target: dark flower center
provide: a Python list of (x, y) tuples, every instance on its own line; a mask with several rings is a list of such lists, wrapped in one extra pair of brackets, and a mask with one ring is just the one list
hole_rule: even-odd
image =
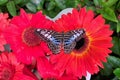
[(41, 40), (40, 40), (38, 36), (36, 36), (34, 32), (35, 32), (35, 28), (33, 27), (28, 27), (30, 28), (26, 28), (23, 32), (22, 37), (24, 43), (29, 46), (34, 46), (39, 45)]
[(89, 38), (87, 36), (83, 36), (85, 37), (81, 39), (77, 42), (76, 41), (76, 45), (74, 49), (74, 52), (79, 54), (80, 53), (84, 52), (84, 50), (85, 52), (88, 47), (89, 43)]
[(13, 66), (12, 68), (9, 64), (5, 64), (1, 66), (0, 69), (0, 80), (11, 80), (14, 74), (14, 71)]
[(81, 39), (77, 42), (76, 43), (75, 49), (78, 50), (84, 45), (85, 41), (85, 39), (83, 38)]

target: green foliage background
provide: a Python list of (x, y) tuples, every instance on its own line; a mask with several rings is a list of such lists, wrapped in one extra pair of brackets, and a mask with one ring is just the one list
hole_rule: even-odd
[(87, 9), (91, 9), (97, 14), (95, 15), (101, 14), (106, 19), (106, 23), (111, 25), (111, 28), (114, 32), (112, 36), (113, 38), (113, 42), (114, 46), (110, 49), (113, 51), (107, 59), (108, 61), (107, 63), (103, 63), (104, 65), (104, 69), (101, 69), (99, 73), (94, 75), (92, 75), (92, 79), (90, 80), (120, 80), (120, 0), (0, 0), (0, 12), (2, 12), (6, 13), (6, 12), (10, 14), (10, 17), (12, 17), (19, 14), (19, 9), (22, 8), (23, 8), (28, 12), (34, 13), (40, 10), (42, 10), (44, 14), (45, 14), (50, 17), (53, 18), (62, 10), (66, 8), (77, 8), (79, 6), (84, 7), (85, 5)]

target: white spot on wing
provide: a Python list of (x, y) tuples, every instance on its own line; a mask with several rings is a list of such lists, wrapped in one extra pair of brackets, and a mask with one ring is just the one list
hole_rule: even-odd
[(49, 35), (47, 34), (43, 35), (46, 37)]
[(41, 29), (37, 29), (38, 33)]
[(46, 38), (51, 38), (51, 35), (50, 35)]

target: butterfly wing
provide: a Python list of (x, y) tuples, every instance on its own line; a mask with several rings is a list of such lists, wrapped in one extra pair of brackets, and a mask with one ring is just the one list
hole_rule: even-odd
[(62, 37), (62, 35), (60, 33), (54, 32), (55, 33), (51, 35), (50, 42), (48, 42), (48, 45), (51, 50), (54, 54), (56, 54), (60, 53), (61, 49)]
[(39, 35), (41, 39), (42, 37), (42, 41), (43, 40), (47, 43), (49, 48), (54, 54), (58, 54), (61, 50), (61, 48), (62, 38), (61, 40), (62, 36), (61, 34), (51, 30), (41, 29), (37, 29), (36, 31), (37, 35)]
[(85, 33), (86, 32), (82, 29), (78, 29), (76, 30), (75, 30), (68, 32), (64, 34), (64, 42), (63, 40), (64, 44), (64, 52), (67, 53), (71, 53), (71, 51), (75, 48), (76, 44), (76, 42), (80, 40), (82, 37), (83, 39), (83, 37)]
[(83, 29), (79, 29), (71, 31), (74, 35), (72, 36), (75, 37), (75, 41), (77, 42), (85, 36), (85, 30)]
[(64, 52), (68, 54), (69, 52), (70, 54), (75, 47), (76, 45), (76, 42), (74, 40), (72, 43), (68, 44), (64, 44)]
[(51, 36), (51, 34), (55, 31), (44, 29), (36, 29), (35, 32), (36, 35), (40, 37), (40, 39), (42, 39), (44, 41), (49, 41), (49, 39)]
[(64, 42), (64, 52), (67, 53), (71, 53), (71, 52), (74, 48), (76, 44), (77, 43), (73, 40), (71, 40), (71, 38), (73, 34), (70, 32), (66, 32), (68, 33), (64, 33), (63, 44)]

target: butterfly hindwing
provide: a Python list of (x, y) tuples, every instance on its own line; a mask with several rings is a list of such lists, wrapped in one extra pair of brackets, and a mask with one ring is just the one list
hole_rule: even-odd
[(48, 43), (48, 46), (53, 53), (55, 54), (60, 53), (60, 46), (58, 45), (52, 44), (54, 43)]
[(62, 36), (60, 33), (55, 32), (54, 35), (53, 33), (51, 39), (50, 37), (50, 42), (48, 42), (48, 46), (54, 54), (56, 54), (60, 53), (61, 49), (62, 38), (61, 40)]
[(74, 42), (73, 42), (69, 44), (64, 44), (64, 51), (66, 54), (71, 53), (71, 51), (75, 48), (76, 44), (75, 40)]

